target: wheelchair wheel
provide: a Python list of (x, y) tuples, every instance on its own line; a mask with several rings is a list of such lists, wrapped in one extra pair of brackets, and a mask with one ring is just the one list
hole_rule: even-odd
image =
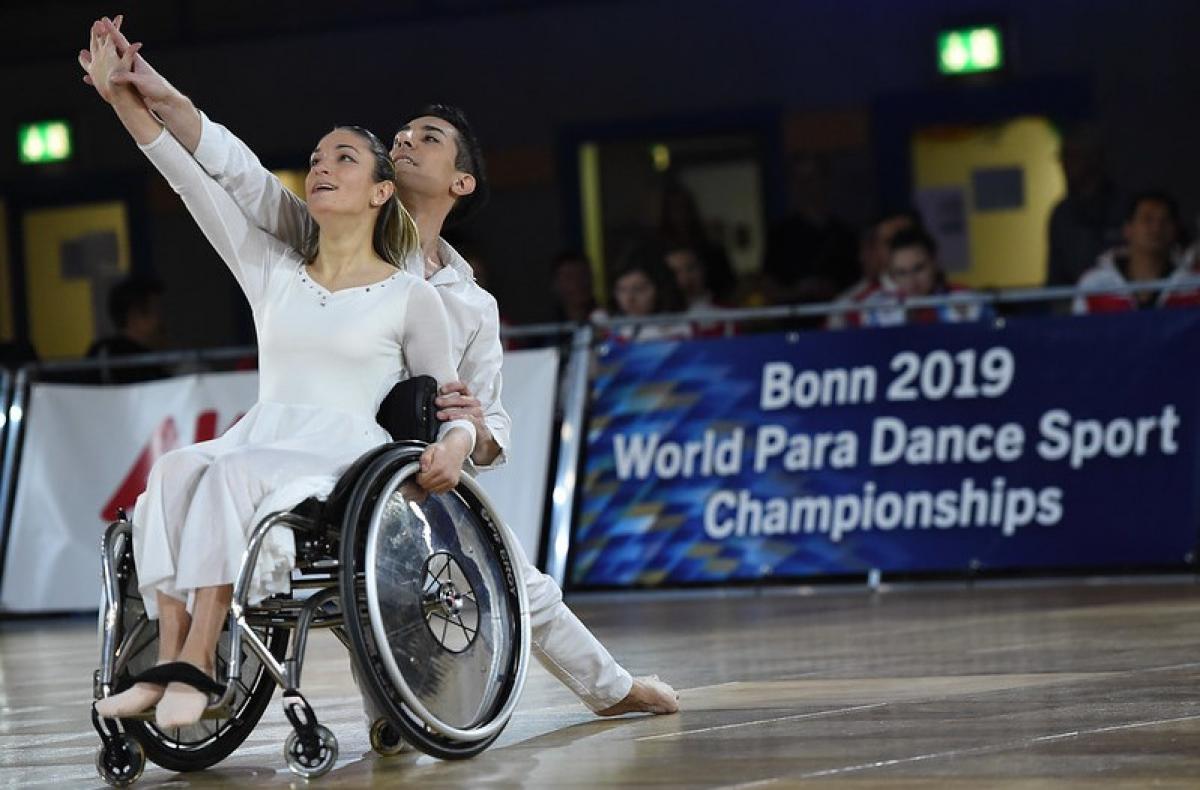
[(416, 484), (418, 447), (382, 456), (364, 472), (344, 514), (341, 544), (341, 591), (345, 624), (364, 688), (406, 742), (442, 760), (473, 757), (492, 743), (509, 720), (524, 682), (529, 653), (527, 602), (513, 543), (480, 489), (466, 476), (453, 492), (431, 496)]
[[(275, 681), (251, 651), (244, 649), (241, 674), (228, 719), (203, 719), (194, 725), (162, 731), (154, 722), (137, 719), (121, 719), (125, 730), (140, 746), (146, 758), (166, 769), (179, 772), (202, 770), (218, 763), (234, 751), (250, 734), (267, 707), (275, 689)], [(122, 596), (122, 615), (117, 643), (122, 643), (128, 633), (137, 635), (126, 647), (121, 667), (113, 682), (118, 683), (153, 666), (157, 658), (157, 625), (147, 619), (131, 557), (133, 552), (127, 551), (120, 564), (119, 588)], [(281, 660), (285, 657), (289, 634), (282, 628), (269, 628), (258, 631), (274, 656)], [(216, 664), (218, 678), (226, 670), (229, 645), (229, 634), (227, 626), (219, 641)]]

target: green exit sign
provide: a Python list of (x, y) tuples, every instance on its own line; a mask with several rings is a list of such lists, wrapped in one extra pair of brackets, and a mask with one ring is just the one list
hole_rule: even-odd
[(18, 129), (18, 159), (23, 164), (41, 164), (68, 161), (72, 154), (72, 134), (70, 125), (64, 120), (52, 120), (20, 125)]
[(996, 71), (1002, 68), (1004, 61), (1003, 41), (1000, 29), (995, 26), (980, 26), (942, 31), (938, 35), (938, 59), (939, 71), (945, 75), (960, 75)]

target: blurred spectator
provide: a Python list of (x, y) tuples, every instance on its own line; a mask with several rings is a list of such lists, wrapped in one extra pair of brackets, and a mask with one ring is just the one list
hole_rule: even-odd
[[(722, 299), (714, 298), (713, 292), (709, 285), (709, 276), (706, 266), (697, 251), (690, 247), (680, 246), (666, 249), (664, 261), (673, 274), (677, 286), (682, 298), (685, 312), (690, 313), (710, 312), (731, 306)], [(727, 322), (693, 322), (694, 336), (708, 337), (732, 334), (732, 325)]]
[(767, 302), (783, 304), (829, 301), (854, 283), (857, 277), (856, 250), (856, 234), (850, 226), (831, 215), (828, 204), (828, 169), (815, 155), (797, 155), (792, 162), (791, 173), (795, 212), (772, 226), (768, 231), (763, 266), (767, 282)]
[[(1177, 203), (1169, 194), (1159, 191), (1146, 191), (1132, 198), (1122, 231), (1126, 244), (1112, 249), (1099, 256), (1095, 266), (1083, 274), (1078, 283), (1081, 289), (1100, 289), (1134, 283), (1165, 279), (1180, 280), (1194, 276), (1194, 256), (1185, 257), (1178, 252), (1181, 224)], [(1072, 311), (1078, 314), (1120, 312), (1168, 306), (1200, 305), (1200, 289), (1180, 283), (1180, 287), (1168, 287), (1159, 291), (1144, 291), (1134, 294), (1105, 292), (1082, 294), (1075, 299)]]
[(476, 284), (491, 294), (497, 301), (498, 320), (502, 338), (502, 346), (504, 350), (513, 350), (524, 347), (522, 343), (516, 342), (503, 336), (505, 328), (513, 326), (513, 322), (509, 318), (499, 297), (490, 285), (490, 272), (487, 259), (478, 245), (472, 241), (460, 237), (454, 246), (470, 267)]
[(659, 216), (658, 237), (668, 249), (685, 248), (693, 250), (703, 263), (707, 283), (712, 292), (730, 299), (737, 285), (728, 253), (722, 245), (713, 241), (705, 226), (695, 199), (686, 187), (675, 181), (668, 181), (663, 188)]
[(1049, 223), (1047, 285), (1074, 285), (1086, 270), (1094, 264), (1100, 254), (1120, 242), (1125, 201), (1120, 191), (1105, 175), (1103, 149), (1098, 132), (1093, 125), (1082, 125), (1063, 137), (1060, 159), (1066, 181), (1067, 195), (1052, 211)]
[(923, 229), (923, 222), (919, 213), (911, 209), (882, 213), (864, 232), (860, 244), (860, 267), (861, 279), (849, 289), (841, 294), (835, 301), (847, 308), (845, 312), (833, 313), (828, 317), (827, 326), (834, 329), (856, 325), (861, 315), (858, 310), (864, 301), (881, 289), (889, 287), (883, 280), (890, 258), (892, 241), (899, 232), (914, 229)]
[(580, 323), (588, 321), (596, 308), (593, 287), (591, 265), (585, 254), (576, 250), (569, 250), (558, 254), (552, 261), (552, 286), (555, 297), (555, 321)]
[[(132, 275), (115, 284), (108, 295), (108, 313), (116, 334), (96, 340), (88, 349), (85, 356), (99, 359), (151, 353), (164, 346), (164, 324), (162, 312), (163, 285), (155, 278), (143, 275)], [(123, 368), (103, 369), (101, 379), (105, 383), (129, 383), (170, 376), (169, 370), (156, 366), (140, 366)]]
[[(883, 281), (888, 284), (863, 300), (864, 307), (860, 320), (863, 326), (893, 326), (905, 324), (952, 323), (980, 320), (992, 315), (989, 307), (971, 299), (972, 291), (949, 283), (937, 260), (936, 241), (922, 228), (911, 228), (897, 232), (891, 242), (889, 260)], [(952, 302), (934, 307), (906, 307), (904, 302), (909, 299), (953, 294), (964, 298), (961, 302)]]
[(1189, 247), (1185, 251), (1181, 256), (1181, 265), (1186, 266), (1189, 271), (1200, 271), (1200, 238), (1197, 238), (1195, 242)]
[[(612, 275), (609, 312), (599, 311), (593, 317), (600, 320), (618, 316), (643, 317), (659, 314), (680, 312), (683, 303), (672, 274), (663, 262), (662, 246), (655, 244), (642, 244), (632, 249), (621, 261)], [(689, 323), (679, 323), (621, 326), (612, 331), (617, 339), (630, 341), (684, 339), (693, 336)]]

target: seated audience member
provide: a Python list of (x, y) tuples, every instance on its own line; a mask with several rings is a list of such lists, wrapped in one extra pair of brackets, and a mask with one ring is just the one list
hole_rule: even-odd
[(1198, 239), (1189, 247), (1188, 247), (1180, 257), (1181, 265), (1186, 267), (1188, 271), (1200, 271), (1200, 239)]
[[(888, 286), (863, 299), (859, 320), (862, 326), (893, 326), (907, 324), (975, 322), (991, 315), (991, 308), (972, 299), (972, 291), (949, 283), (938, 262), (936, 243), (928, 233), (918, 227), (897, 232), (890, 244), (890, 253), (884, 278)], [(907, 307), (904, 302), (916, 298), (938, 296), (944, 295), (963, 297), (961, 302), (954, 301), (934, 307)]]
[[(94, 341), (85, 354), (89, 358), (107, 358), (151, 353), (163, 346), (164, 324), (162, 310), (163, 285), (156, 278), (142, 275), (132, 275), (117, 283), (108, 294), (108, 313), (116, 333)], [(168, 370), (155, 366), (139, 366), (141, 367), (105, 369), (100, 379), (105, 382), (130, 383), (169, 376)]]
[(555, 299), (554, 318), (556, 322), (582, 323), (588, 321), (596, 309), (596, 304), (593, 289), (591, 265), (585, 254), (575, 250), (569, 250), (558, 254), (552, 261), (552, 287)]
[(866, 230), (860, 242), (860, 263), (861, 279), (836, 299), (835, 303), (847, 308), (844, 312), (832, 313), (828, 318), (827, 327), (833, 329), (843, 328), (857, 325), (860, 315), (859, 309), (864, 301), (880, 290), (890, 288), (890, 284), (884, 282), (885, 271), (888, 265), (892, 240), (900, 231), (923, 228), (922, 218), (915, 210), (906, 209), (882, 213)]
[(1053, 208), (1048, 226), (1048, 249), (1047, 286), (1073, 285), (1104, 251), (1119, 243), (1121, 236), (1121, 227), (1128, 195), (1118, 188), (1106, 174), (1103, 145), (1098, 129), (1092, 124), (1082, 124), (1070, 130), (1063, 139), (1059, 157), (1066, 183), (1067, 195)]
[(721, 242), (714, 240), (714, 235), (706, 224), (693, 194), (683, 184), (669, 178), (662, 187), (656, 236), (668, 249), (688, 248), (694, 251), (704, 266), (709, 287), (717, 294), (728, 294), (733, 292), (737, 284), (728, 252)]
[[(1126, 244), (1104, 252), (1092, 268), (1083, 274), (1078, 283), (1081, 292), (1074, 301), (1073, 312), (1080, 314), (1120, 312), (1171, 306), (1200, 305), (1200, 289), (1183, 281), (1196, 276), (1194, 256), (1190, 260), (1179, 254), (1178, 243), (1181, 226), (1177, 204), (1171, 196), (1161, 191), (1148, 191), (1136, 195), (1131, 201), (1122, 232)], [(1106, 292), (1106, 288), (1119, 288), (1127, 284), (1154, 281), (1164, 279), (1180, 281), (1180, 286), (1136, 293)]]
[[(705, 261), (694, 248), (682, 246), (667, 249), (664, 256), (664, 262), (671, 271), (683, 300), (685, 313), (704, 313), (722, 309), (731, 306), (723, 299), (714, 297), (709, 271)], [(729, 322), (710, 321), (704, 322), (693, 322), (693, 335), (699, 337), (713, 337), (733, 334), (733, 325)]]
[[(635, 248), (623, 258), (614, 272), (611, 280), (609, 312), (597, 311), (593, 318), (602, 320), (612, 317), (646, 317), (658, 314), (680, 312), (682, 301), (671, 273), (663, 262), (661, 248), (657, 245), (644, 245)], [(685, 322), (663, 324), (625, 325), (612, 330), (614, 338), (625, 341), (670, 340), (686, 339), (692, 336), (691, 325)]]
[(857, 276), (856, 251), (856, 234), (849, 225), (833, 215), (830, 204), (831, 182), (828, 161), (814, 153), (800, 153), (793, 157), (789, 168), (794, 212), (769, 226), (766, 238), (763, 265), (768, 303), (780, 305), (829, 301), (852, 284)]

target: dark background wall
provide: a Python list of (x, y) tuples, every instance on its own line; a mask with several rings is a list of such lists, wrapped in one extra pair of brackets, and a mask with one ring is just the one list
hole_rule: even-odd
[(227, 275), (104, 106), (82, 82), (75, 57), (94, 15), (125, 11), (129, 35), (145, 42), (145, 55), (206, 111), (241, 135), (270, 166), (301, 167), (313, 142), (335, 122), (362, 123), (388, 136), (409, 113), (431, 99), (465, 106), (484, 141), (496, 184), (494, 203), (467, 232), (488, 259), (491, 286), (512, 320), (545, 319), (548, 259), (569, 243), (576, 207), (559, 147), (564, 139), (625, 122), (776, 113), (783, 148), (819, 148), (861, 163), (841, 191), (843, 211), (861, 217), (873, 210), (886, 162), (878, 161), (872, 110), (890, 97), (943, 89), (934, 67), (934, 33), (950, 23), (996, 20), (1006, 25), (1012, 60), (1007, 80), (1028, 84), (1065, 79), (1079, 88), (1107, 140), (1111, 173), (1122, 185), (1160, 185), (1180, 195), (1190, 218), (1200, 206), (1200, 3), (1186, 0), (1058, 0), (1054, 2), (893, 0), (822, 2), (747, 0), (540, 2), (454, 0), (371, 3), (308, 2), (133, 2), (119, 6), (64, 1), (4, 4), (0, 17), (9, 40), (0, 54), (0, 78), (7, 87), (0, 128), (13, 141), (17, 122), (67, 116), (77, 128), (76, 157), (63, 169), (43, 171), (17, 165), (14, 151), (0, 155), (0, 194), (11, 204), (37, 203), (40, 195), (129, 183), (129, 176), (143, 173), (135, 267), (153, 269), (168, 282), (173, 336), (183, 346), (246, 340), (248, 327)]

